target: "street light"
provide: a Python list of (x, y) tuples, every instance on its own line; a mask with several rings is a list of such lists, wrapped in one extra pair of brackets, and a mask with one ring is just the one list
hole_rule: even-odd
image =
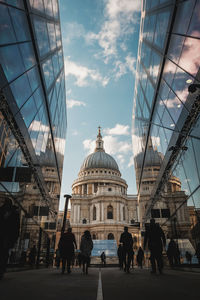
[(63, 223), (61, 231), (61, 236), (63, 234), (65, 230), (66, 220), (67, 212), (68, 208), (68, 204), (69, 200), (71, 197), (71, 195), (66, 194), (64, 195), (65, 199), (65, 206), (64, 210)]

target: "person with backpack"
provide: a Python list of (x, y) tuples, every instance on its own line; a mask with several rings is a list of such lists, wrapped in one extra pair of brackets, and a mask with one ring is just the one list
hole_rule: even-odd
[(62, 273), (63, 275), (65, 271), (66, 261), (67, 263), (67, 271), (69, 275), (71, 273), (71, 269), (70, 269), (74, 255), (74, 251), (75, 247), (77, 250), (77, 246), (75, 236), (72, 232), (72, 228), (68, 228), (67, 232), (66, 232), (62, 234), (59, 242), (58, 247), (62, 261)]
[(144, 240), (144, 251), (145, 249), (147, 244), (150, 251), (150, 260), (152, 269), (150, 273), (155, 274), (156, 272), (157, 267), (158, 269), (160, 274), (162, 274), (163, 266), (162, 253), (163, 249), (166, 245), (166, 239), (163, 231), (159, 225), (155, 223), (155, 219), (151, 219), (149, 227), (146, 227), (145, 235)]
[(93, 242), (89, 230), (86, 230), (83, 235), (81, 239), (80, 249), (81, 253), (82, 262), (83, 268), (83, 273), (88, 274), (88, 269), (90, 262), (90, 260), (91, 252), (93, 248)]
[(129, 273), (131, 260), (133, 255), (133, 240), (132, 236), (128, 231), (128, 227), (125, 226), (124, 228), (124, 232), (121, 235), (120, 239), (120, 243), (122, 243), (123, 247), (123, 258), (124, 270), (125, 272)]

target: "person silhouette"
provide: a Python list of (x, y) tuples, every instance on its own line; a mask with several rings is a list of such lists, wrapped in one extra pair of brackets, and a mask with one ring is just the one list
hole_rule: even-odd
[(141, 247), (139, 247), (138, 252), (136, 257), (138, 266), (140, 266), (142, 269), (142, 265), (144, 258), (144, 252)]
[(93, 243), (90, 232), (89, 230), (86, 230), (83, 235), (81, 239), (80, 249), (81, 253), (83, 268), (83, 273), (88, 274), (88, 269), (90, 262), (91, 250), (92, 252), (93, 247)]
[(178, 263), (178, 250), (176, 242), (171, 238), (169, 243), (168, 246), (167, 250), (166, 254), (167, 252), (167, 258), (168, 256), (169, 263), (172, 268), (173, 268), (175, 264), (176, 266)]
[(105, 268), (106, 264), (106, 257), (105, 252), (102, 252), (100, 256), (102, 264), (102, 266), (104, 266)]
[(119, 263), (119, 267), (121, 271), (123, 268), (123, 248), (122, 244), (119, 244), (117, 252)]
[(159, 225), (155, 223), (155, 219), (151, 219), (149, 227), (146, 227), (145, 235), (144, 240), (144, 249), (146, 248), (146, 244), (148, 243), (148, 247), (150, 251), (150, 255), (151, 269), (152, 267), (151, 274), (156, 273), (156, 262), (160, 274), (162, 274), (163, 266), (163, 262), (162, 257), (163, 245), (165, 248), (166, 244), (166, 239), (163, 231)]
[(71, 272), (70, 265), (71, 267), (72, 260), (74, 256), (74, 248), (78, 249), (77, 248), (76, 240), (71, 228), (68, 228), (66, 232), (62, 234), (59, 242), (58, 247), (62, 261), (62, 273), (63, 275), (65, 271), (66, 261), (67, 263), (67, 271), (69, 275)]
[(19, 236), (20, 222), (19, 212), (17, 206), (16, 206), (12, 204), (12, 200), (8, 198), (6, 198), (3, 205), (0, 208), (0, 279), (2, 279), (6, 270), (7, 263), (9, 255), (9, 250), (13, 248)]
[(120, 241), (123, 245), (123, 255), (124, 271), (128, 273), (129, 273), (130, 266), (132, 255), (133, 257), (133, 240), (132, 236), (128, 231), (128, 227), (125, 226), (124, 228), (124, 232), (121, 234)]

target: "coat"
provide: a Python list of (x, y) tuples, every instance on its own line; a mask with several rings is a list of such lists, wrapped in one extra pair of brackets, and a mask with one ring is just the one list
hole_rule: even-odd
[(81, 239), (80, 249), (81, 251), (81, 255), (86, 257), (90, 257), (92, 249), (93, 249), (93, 242), (91, 238), (92, 237), (86, 237), (84, 234)]
[(58, 250), (59, 248), (61, 258), (69, 258), (71, 259), (74, 255), (74, 249), (76, 245), (76, 242), (74, 234), (71, 232), (65, 232), (61, 237), (58, 246)]

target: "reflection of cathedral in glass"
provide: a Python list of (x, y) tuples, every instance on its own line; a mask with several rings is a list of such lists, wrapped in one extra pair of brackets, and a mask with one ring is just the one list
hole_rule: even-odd
[(35, 244), (41, 244), (41, 250), (49, 251), (49, 247), (53, 249), (60, 190), (61, 186), (66, 132), (66, 100), (64, 66), (63, 54), (58, 1), (1, 1), (0, 8), (0, 25), (1, 29), (0, 44), (0, 89), (0, 165), (1, 169), (0, 188), (0, 207), (6, 195), (19, 207), (21, 224), (20, 235), (16, 248), (17, 257), (20, 257), (22, 251), (27, 251)]
[[(181, 191), (181, 182), (177, 177), (170, 175), (168, 182), (165, 183), (165, 187), (162, 193), (159, 198), (156, 202), (151, 208), (150, 217), (155, 218), (157, 222), (161, 224), (166, 221), (165, 229), (168, 236), (175, 236), (174, 228), (174, 224), (167, 222), (168, 218), (173, 215), (178, 207), (181, 206), (176, 217), (176, 231), (178, 227), (178, 231), (179, 238), (182, 237), (188, 238), (190, 226), (189, 221), (189, 212), (186, 203), (183, 206), (182, 203), (186, 198), (184, 191)], [(143, 174), (141, 182), (140, 190), (140, 194), (138, 198), (139, 208), (139, 217), (141, 224), (146, 221), (144, 221), (149, 204), (151, 203), (151, 195), (153, 191), (154, 187), (159, 175), (160, 170), (162, 166), (163, 159), (163, 155), (153, 146), (150, 138), (146, 150), (145, 162), (145, 166), (143, 168)], [(135, 157), (135, 161), (136, 181), (138, 186), (139, 176), (141, 172), (144, 152), (139, 152)]]
[[(143, 227), (152, 215), (160, 222), (162, 226), (173, 232), (173, 237), (188, 237), (195, 248), (200, 239), (199, 222), (200, 200), (200, 170), (199, 157), (200, 153), (199, 130), (200, 119), (197, 110), (199, 106), (199, 89), (195, 92), (188, 89), (192, 83), (200, 84), (199, 61), (200, 46), (199, 37), (200, 20), (198, 16), (200, 5), (199, 1), (179, 1), (176, 6), (173, 1), (152, 1), (144, 0), (142, 6), (139, 44), (133, 110), (133, 145), (137, 182), (140, 217)], [(194, 225), (190, 222), (195, 219)]]
[(85, 230), (90, 229), (93, 239), (104, 240), (115, 240), (118, 242), (124, 226), (129, 226), (131, 234), (138, 236), (138, 228), (130, 226), (134, 222), (138, 222), (137, 211), (137, 200), (136, 196), (127, 195), (127, 185), (125, 180), (121, 178), (121, 174), (118, 166), (113, 157), (106, 153), (104, 149), (102, 136), (101, 136), (100, 127), (99, 130), (96, 141), (96, 147), (93, 153), (86, 157), (80, 169), (77, 180), (75, 180), (72, 186), (71, 211), (71, 217), (70, 222), (78, 242), (80, 242), (80, 237)]

